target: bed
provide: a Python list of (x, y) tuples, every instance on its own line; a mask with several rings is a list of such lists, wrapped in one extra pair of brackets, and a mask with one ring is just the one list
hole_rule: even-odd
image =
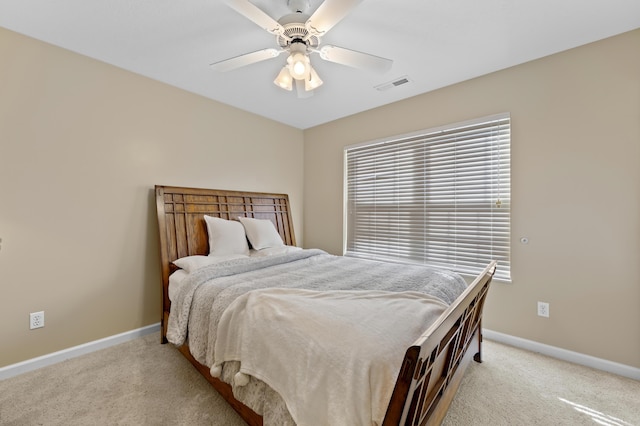
[[(406, 346), (389, 348), (379, 344), (380, 352), (392, 350), (401, 354), (394, 378), (388, 385), (390, 389), (380, 425), (436, 425), (441, 423), (460, 383), (466, 367), (471, 361), (481, 362), (481, 323), (483, 306), (496, 265), (492, 261), (483, 271), (431, 320), (420, 325), (422, 331)], [(296, 243), (289, 201), (287, 194), (277, 194), (164, 186), (157, 185), (155, 189), (158, 220), (163, 294), (162, 301), (162, 343), (168, 343), (168, 335), (176, 334), (179, 312), (177, 304), (171, 317), (172, 298), (184, 303), (186, 291), (182, 291), (181, 298), (170, 297), (170, 276), (179, 269), (173, 262), (179, 259), (206, 256), (210, 253), (209, 237), (205, 217), (235, 221), (239, 218), (248, 218), (271, 222), (286, 247), (295, 247)], [(252, 384), (238, 384), (238, 376), (242, 376), (238, 362), (219, 363), (214, 359), (204, 360), (204, 356), (190, 347), (196, 345), (196, 337), (204, 333), (195, 330), (187, 331), (178, 349), (227, 401), (249, 425), (273, 424), (271, 411), (284, 410), (287, 416), (287, 403), (279, 399), (280, 395), (256, 377), (248, 377)], [(348, 262), (320, 251), (292, 249), (292, 253), (264, 258), (255, 263), (263, 263), (272, 269), (285, 268), (272, 259), (286, 258), (287, 267), (295, 262), (309, 262), (315, 265), (324, 262)], [(323, 292), (312, 293), (309, 289), (274, 289), (270, 288), (251, 290), (239, 297), (234, 296), (234, 307), (241, 299), (248, 304), (252, 296), (275, 297), (273, 292), (284, 292), (294, 300), (300, 293), (310, 292), (320, 298), (325, 297)], [(250, 261), (243, 259), (225, 261), (217, 270), (245, 271)], [(394, 318), (385, 314), (380, 316), (387, 322), (410, 323), (406, 317)], [(339, 296), (359, 297), (343, 289), (338, 290)], [(227, 315), (232, 308), (225, 308), (220, 315), (227, 320), (233, 316)], [(241, 281), (254, 282), (250, 275), (240, 275)], [(255, 403), (256, 394), (266, 402)], [(386, 296), (385, 286), (380, 292)], [(225, 276), (218, 280), (232, 279)], [(219, 371), (222, 365), (227, 371)]]

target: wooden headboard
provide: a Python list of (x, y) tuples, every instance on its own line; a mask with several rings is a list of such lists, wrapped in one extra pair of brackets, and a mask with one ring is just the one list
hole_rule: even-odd
[(208, 237), (204, 215), (233, 220), (240, 216), (272, 220), (286, 245), (296, 245), (291, 211), (287, 194), (278, 194), (165, 186), (156, 185), (155, 189), (159, 231), (162, 282), (163, 288), (163, 310), (162, 319), (163, 343), (165, 340), (167, 321), (170, 305), (168, 294), (169, 275), (175, 268), (172, 263), (176, 259), (192, 255), (205, 255), (209, 253)]

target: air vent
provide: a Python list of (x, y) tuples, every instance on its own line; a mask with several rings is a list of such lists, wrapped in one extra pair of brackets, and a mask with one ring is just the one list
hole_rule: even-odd
[(403, 85), (411, 82), (412, 81), (409, 77), (405, 75), (406, 76), (399, 77), (389, 82), (384, 83), (376, 86), (374, 87), (379, 91), (385, 91), (389, 89)]

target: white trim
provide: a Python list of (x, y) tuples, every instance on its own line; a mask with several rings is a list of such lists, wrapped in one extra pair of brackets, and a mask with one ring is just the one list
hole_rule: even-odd
[(483, 336), (490, 340), (538, 353), (558, 359), (600, 370), (637, 380), (640, 380), (640, 368), (638, 368), (579, 353), (525, 339), (501, 333), (486, 329), (483, 329)]
[[(608, 372), (640, 381), (640, 369), (622, 364), (563, 349), (533, 341), (489, 330), (483, 328), (483, 336), (490, 340), (538, 353), (562, 360)], [(49, 354), (0, 368), (0, 380), (5, 379), (66, 360), (125, 342), (149, 334), (160, 331), (160, 322), (151, 325), (87, 343)]]
[(149, 334), (160, 331), (160, 323), (156, 323), (151, 325), (112, 336), (90, 342), (38, 357), (0, 368), (0, 380), (6, 379), (24, 373), (47, 366), (54, 364), (112, 346)]

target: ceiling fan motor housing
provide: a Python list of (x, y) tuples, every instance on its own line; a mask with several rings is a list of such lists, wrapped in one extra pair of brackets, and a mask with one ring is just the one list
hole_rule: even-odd
[(320, 38), (310, 33), (305, 26), (305, 22), (308, 20), (309, 16), (301, 13), (295, 13), (286, 15), (278, 21), (284, 29), (283, 33), (276, 36), (276, 40), (279, 46), (284, 49), (288, 49), (295, 43), (303, 43), (307, 49), (316, 49), (320, 43)]

